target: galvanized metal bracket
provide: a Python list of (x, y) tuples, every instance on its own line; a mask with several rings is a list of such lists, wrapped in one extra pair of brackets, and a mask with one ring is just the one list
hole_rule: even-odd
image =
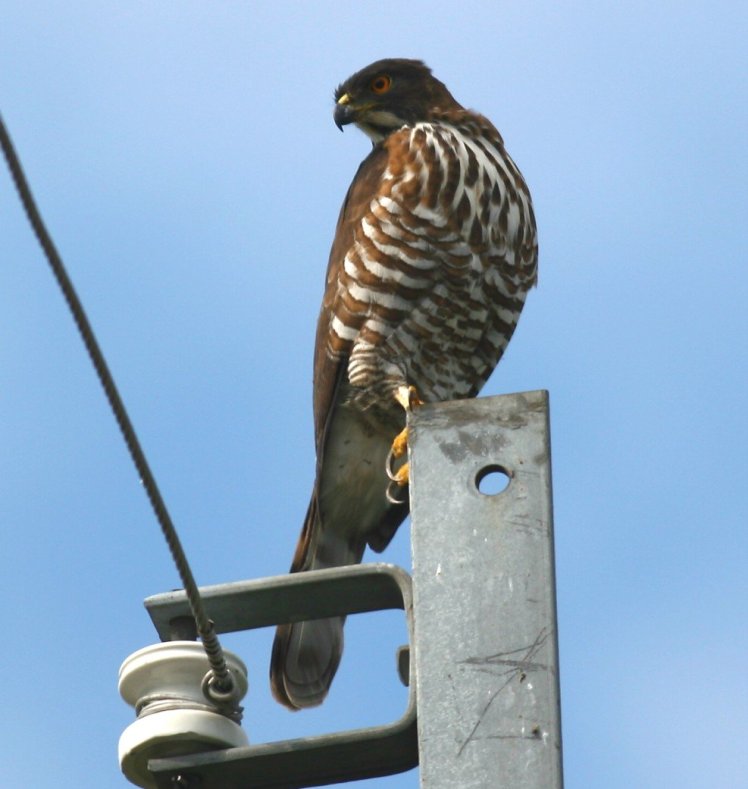
[[(315, 786), (404, 771), (420, 763), (420, 785), (432, 789), (463, 787), (511, 787), (515, 789), (562, 789), (562, 772), (549, 429), (547, 392), (542, 391), (420, 406), (409, 415), (410, 496), (412, 520), (413, 598), (409, 574), (388, 564), (364, 565), (202, 588), (205, 606), (219, 633), (321, 617), (401, 607), (407, 615), (411, 649), (410, 660), (401, 654), (400, 667), (411, 678), (408, 708), (400, 720), (385, 726), (149, 762), (159, 788), (248, 789)], [(183, 592), (150, 597), (145, 603), (162, 639), (195, 636)], [(503, 491), (483, 487), (492, 474), (508, 483)]]
[[(391, 724), (337, 733), (150, 761), (149, 766), (159, 789), (171, 789), (175, 786), (194, 787), (201, 789), (265, 789), (272, 787), (310, 787), (402, 772), (418, 764), (416, 724), (415, 682), (411, 681), (407, 709), (400, 719)], [(207, 613), (219, 634), (323, 617), (392, 609), (405, 610), (411, 643), (413, 630), (411, 579), (405, 571), (392, 565), (380, 563), (339, 568), (203, 587), (200, 591)], [(162, 640), (190, 636), (190, 611), (184, 592), (178, 591), (146, 598), (145, 605)], [(182, 783), (174, 783), (181, 776)]]
[[(415, 636), (413, 654), (417, 687), (421, 786), (435, 789), (462, 787), (505, 787), (515, 789), (561, 789), (561, 742), (552, 517), (548, 392), (535, 392), (423, 406), (413, 411), (409, 424)], [(508, 483), (502, 492), (480, 492), (491, 474)]]

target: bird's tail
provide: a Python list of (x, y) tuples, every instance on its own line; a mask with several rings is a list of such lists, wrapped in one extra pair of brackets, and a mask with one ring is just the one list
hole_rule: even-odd
[[(338, 667), (343, 651), (343, 633), (344, 617), (332, 617), (323, 619), (280, 625), (277, 629), (272, 651), (270, 670), (270, 682), (273, 695), (280, 703), (293, 710), (320, 705), (325, 698)], [(299, 544), (291, 568), (291, 573), (360, 563), (363, 554), (364, 546), (320, 528), (317, 504), (314, 496), (308, 510)]]

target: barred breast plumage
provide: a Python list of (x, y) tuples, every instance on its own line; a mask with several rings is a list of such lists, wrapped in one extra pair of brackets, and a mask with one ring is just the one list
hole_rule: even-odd
[(327, 348), (330, 356), (348, 357), (347, 373), (356, 405), (364, 409), (384, 402), (396, 409), (391, 393), (400, 383), (414, 384), (424, 400), (444, 400), (475, 395), (493, 370), (511, 336), (529, 287), (535, 280), (535, 231), (529, 194), (497, 131), (483, 118), (458, 110), (392, 133), (383, 144), (389, 156), (379, 188), (354, 235), (354, 242), (345, 256), (332, 306)]
[[(390, 60), (376, 63), (351, 77), (336, 92), (336, 123), (355, 123), (371, 137), (375, 146), (359, 168), (344, 202), (331, 252), (315, 350), (314, 400), (317, 473), (312, 498), (291, 571), (307, 570), (361, 561), (365, 544), (382, 551), (407, 513), (407, 500), (396, 504), (386, 499), (385, 459), (393, 438), (404, 425), (405, 413), (394, 397), (400, 387), (413, 387), (424, 402), (475, 396), (487, 380), (511, 338), (528, 290), (536, 281), (537, 249), (535, 222), (529, 192), (498, 131), (487, 119), (462, 107), (420, 61)], [(342, 620), (334, 619), (278, 628), (271, 668), (271, 684), (278, 700), (294, 709), (322, 702), (342, 653)]]

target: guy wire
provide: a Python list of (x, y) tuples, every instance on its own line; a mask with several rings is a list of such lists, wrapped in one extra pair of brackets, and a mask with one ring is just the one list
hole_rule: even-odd
[(191, 570), (177, 533), (106, 362), (85, 312), (54, 244), (43, 222), (5, 124), (0, 115), (0, 144), (20, 199), (32, 228), (66, 301), (98, 377), (166, 541), (180, 577), (213, 674), (215, 688), (225, 694), (231, 691), (233, 682), (211, 620), (207, 617)]

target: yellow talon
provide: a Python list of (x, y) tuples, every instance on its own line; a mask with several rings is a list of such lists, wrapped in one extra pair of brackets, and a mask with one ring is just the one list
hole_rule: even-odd
[[(385, 470), (388, 477), (391, 480), (390, 487), (394, 486), (398, 488), (406, 486), (409, 481), (409, 470), (407, 461), (403, 463), (395, 470), (395, 460), (405, 455), (407, 451), (407, 428), (405, 428), (395, 437), (387, 456), (385, 466)], [(396, 501), (389, 494), (388, 497), (391, 501)]]
[(390, 481), (385, 491), (385, 495), (388, 501), (393, 504), (400, 505), (407, 501), (407, 493), (405, 498), (400, 498), (398, 492), (406, 488), (409, 483), (409, 467), (406, 461), (398, 470), (393, 473), (388, 467), (387, 471), (391, 481)]
[[(407, 452), (408, 440), (408, 430), (406, 426), (395, 436), (386, 460), (385, 469), (390, 482), (386, 490), (386, 497), (392, 504), (402, 504), (404, 500), (399, 499), (396, 495), (396, 491), (406, 487), (409, 483), (409, 466), (407, 462), (403, 463), (396, 471), (394, 467), (394, 461), (404, 456)], [(403, 385), (397, 388), (394, 393), (395, 398), (407, 413), (422, 403), (415, 387)]]
[(400, 487), (403, 487), (409, 484), (409, 464), (406, 462), (395, 472), (393, 482)]
[(391, 453), (394, 458), (400, 458), (407, 452), (407, 442), (408, 430), (406, 426), (394, 439), (391, 448)]

